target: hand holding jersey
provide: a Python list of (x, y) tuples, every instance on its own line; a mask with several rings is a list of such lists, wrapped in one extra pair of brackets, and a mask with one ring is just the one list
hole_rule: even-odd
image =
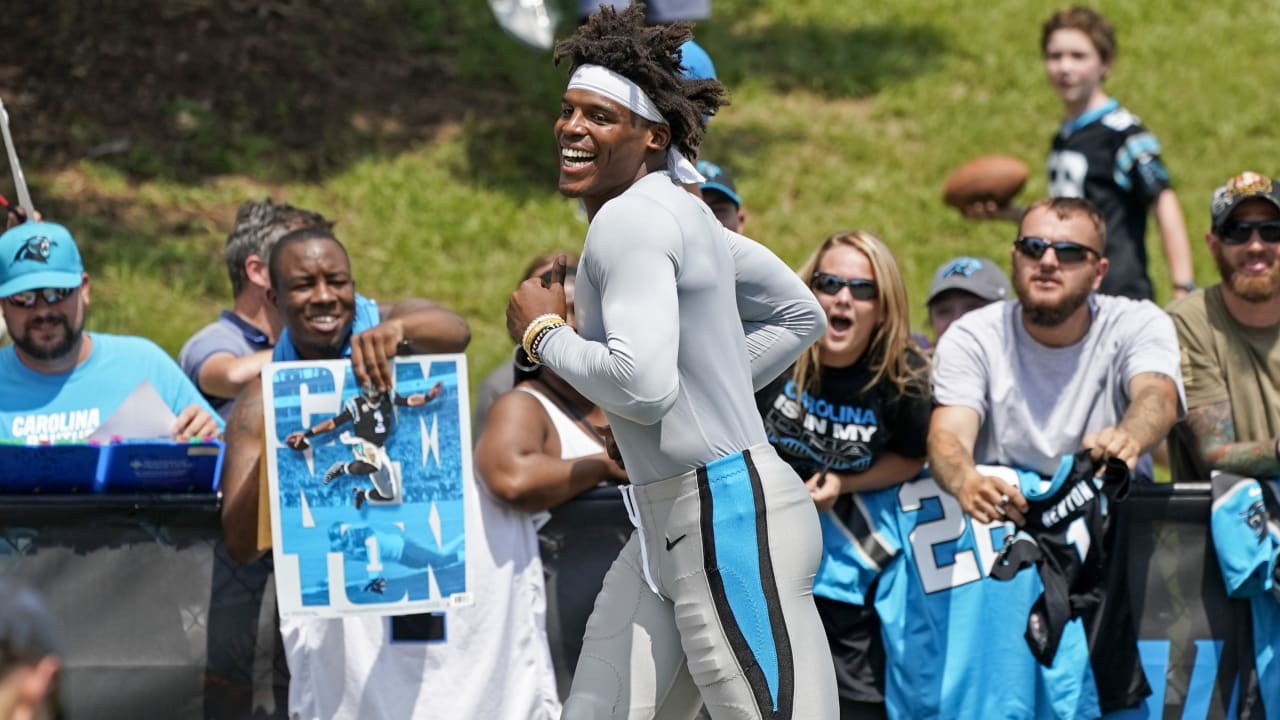
[(1085, 436), (1082, 442), (1082, 447), (1091, 451), (1091, 456), (1094, 461), (1101, 461), (1114, 459), (1124, 463), (1130, 471), (1135, 468), (1140, 455), (1143, 450), (1142, 444), (1125, 427), (1107, 427), (1095, 433), (1091, 433)]

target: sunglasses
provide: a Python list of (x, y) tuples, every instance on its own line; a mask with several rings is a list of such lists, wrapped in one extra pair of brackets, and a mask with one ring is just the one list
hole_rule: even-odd
[(1077, 263), (1088, 259), (1090, 254), (1100, 257), (1100, 253), (1090, 247), (1069, 241), (1057, 241), (1051, 242), (1039, 237), (1019, 237), (1014, 244), (1015, 248), (1023, 255), (1032, 259), (1040, 260), (1048, 249), (1052, 248), (1059, 263)]
[(1255, 229), (1263, 241), (1267, 243), (1280, 243), (1280, 220), (1268, 220), (1255, 222), (1243, 222), (1229, 221), (1222, 226), (1220, 237), (1221, 242), (1226, 245), (1239, 245), (1248, 244)]
[(54, 305), (60, 303), (80, 288), (78, 286), (71, 288), (47, 288), (30, 290), (13, 294), (5, 298), (6, 302), (15, 307), (31, 309), (36, 306), (39, 298), (43, 297), (47, 305)]
[[(552, 278), (552, 270), (546, 270), (538, 276), (544, 287), (549, 286)], [(573, 265), (568, 265), (565, 269), (565, 279), (576, 276), (577, 267)]]
[(863, 300), (870, 300), (876, 298), (877, 288), (874, 280), (862, 278), (854, 278), (846, 279), (839, 276), (827, 273), (815, 272), (810, 280), (812, 288), (826, 295), (837, 295), (843, 287), (847, 287), (854, 299)]

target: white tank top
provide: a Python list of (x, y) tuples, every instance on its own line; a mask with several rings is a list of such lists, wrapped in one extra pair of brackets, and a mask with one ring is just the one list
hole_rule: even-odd
[(557, 720), (561, 709), (545, 626), (546, 601), (543, 569), (532, 515), (503, 504), (479, 487), (479, 479), (466, 489), (466, 555), (469, 575), (468, 588), (476, 604), (446, 611), (444, 640), (429, 642), (393, 640), (389, 618), (372, 616), (337, 619), (282, 619), (281, 628), (286, 656), (292, 676), (289, 691), (289, 715), (292, 720)]
[(601, 453), (605, 448), (596, 438), (589, 434), (572, 418), (563, 411), (559, 406), (540, 391), (524, 384), (515, 388), (536, 398), (552, 421), (560, 440), (562, 459), (571, 459)]

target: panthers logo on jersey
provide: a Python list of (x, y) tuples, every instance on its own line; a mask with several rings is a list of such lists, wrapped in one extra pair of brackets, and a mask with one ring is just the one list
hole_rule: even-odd
[(58, 244), (46, 236), (35, 236), (28, 239), (24, 245), (20, 246), (13, 259), (15, 263), (21, 260), (30, 260), (47, 264), (52, 248)]
[(1255, 536), (1256, 540), (1260, 543), (1264, 541), (1266, 534), (1266, 529), (1267, 513), (1262, 498), (1250, 504), (1248, 508), (1240, 514)]

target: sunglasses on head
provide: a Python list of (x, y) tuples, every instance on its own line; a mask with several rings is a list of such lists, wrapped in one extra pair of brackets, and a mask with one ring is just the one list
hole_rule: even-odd
[(827, 295), (837, 295), (843, 287), (849, 288), (852, 297), (859, 300), (869, 300), (876, 297), (877, 287), (874, 280), (862, 278), (852, 278), (846, 279), (839, 276), (827, 273), (815, 272), (811, 279), (811, 286), (817, 291)]
[(1067, 241), (1049, 241), (1039, 237), (1019, 237), (1014, 244), (1017, 250), (1023, 255), (1032, 259), (1040, 260), (1048, 249), (1052, 248), (1059, 263), (1075, 263), (1085, 261), (1090, 254), (1101, 257), (1099, 253), (1092, 248), (1078, 243)]
[(1280, 219), (1253, 222), (1228, 221), (1221, 227), (1220, 238), (1221, 242), (1226, 245), (1239, 245), (1248, 244), (1255, 229), (1263, 241), (1267, 243), (1280, 243)]
[(51, 288), (35, 289), (16, 293), (5, 298), (10, 305), (21, 308), (32, 308), (36, 306), (39, 298), (43, 297), (47, 305), (54, 305), (60, 303), (80, 288), (79, 286), (72, 288)]

